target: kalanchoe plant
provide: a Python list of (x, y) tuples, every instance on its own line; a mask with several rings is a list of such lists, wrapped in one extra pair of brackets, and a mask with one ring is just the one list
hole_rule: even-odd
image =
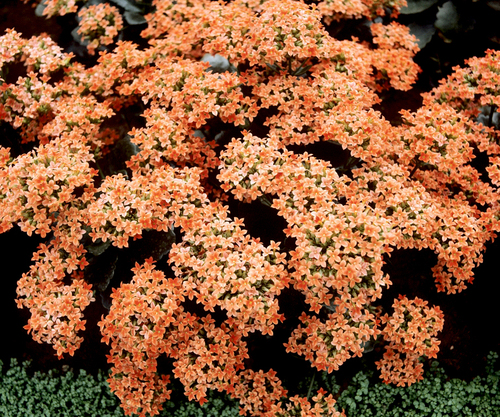
[[(34, 263), (18, 282), (18, 305), (31, 311), (26, 328), (37, 341), (53, 344), (58, 356), (73, 354), (83, 341), (79, 333), (85, 326), (84, 309), (99, 296), (110, 311), (98, 322), (105, 343), (110, 344), (111, 386), (127, 414), (157, 414), (170, 393), (169, 379), (179, 378), (189, 399), (205, 402), (207, 390), (225, 391), (240, 402), (242, 412), (257, 416), (339, 416), (333, 396), (322, 390), (310, 397), (290, 396), (275, 371), (251, 369), (248, 338), (256, 333), (271, 337), (288, 318), (282, 311), (285, 290), (301, 294), (305, 301), (282, 352), (300, 354), (315, 368), (332, 372), (376, 340), (388, 344), (385, 356), (378, 364), (385, 382), (408, 385), (422, 378), (421, 358), (436, 356), (444, 317), (439, 309), (418, 298), (399, 297), (391, 314), (381, 311), (380, 300), (392, 282), (383, 270), (384, 260), (394, 249), (429, 248), (438, 256), (433, 272), (438, 292), (462, 292), (472, 281), (486, 243), (500, 230), (498, 199), (500, 147), (495, 123), (478, 123), (485, 105), (492, 115), (498, 107), (498, 54), (489, 50), (485, 58), (475, 58), (426, 96), (421, 110), (403, 113), (404, 124), (394, 127), (373, 106), (380, 101), (377, 93), (389, 89), (409, 90), (420, 72), (412, 59), (418, 48), (408, 29), (397, 23), (370, 25), (371, 42), (334, 39), (324, 27), (325, 9), (293, 0), (220, 2), (222, 1), (154, 2), (143, 35), (151, 43), (144, 49), (131, 42), (118, 42), (114, 49), (101, 51), (97, 64), (88, 68), (76, 62), (44, 35), (27, 40), (12, 29), (0, 37), (0, 120), (16, 129), (22, 143), (33, 147), (26, 153), (0, 147), (0, 232), (19, 225), (24, 232), (46, 238), (33, 256)], [(282, 221), (284, 242), (262, 240), (246, 231), (244, 219), (233, 217), (227, 203), (257, 201), (275, 210), (277, 222)], [(352, 3), (348, 13), (333, 1), (330, 18), (365, 16), (368, 20), (402, 4), (395, 2)], [(100, 14), (110, 25), (120, 22), (114, 6), (82, 7), (82, 36), (98, 36), (104, 26), (91, 19)], [(146, 242), (129, 276), (114, 276), (119, 253), (141, 239)], [(334, 143), (339, 155), (334, 164), (297, 148), (321, 141)], [(473, 148), (489, 157), (482, 176), (473, 164)], [(6, 77), (8, 67), (23, 62), (27, 71), (15, 81)], [(171, 358), (170, 374), (160, 372), (158, 362), (163, 357)], [(155, 263), (168, 254), (169, 271), (158, 268)], [(208, 56), (227, 61), (217, 68)], [(75, 12), (73, 4), (64, 2), (65, 12)], [(112, 286), (111, 302), (102, 294)], [(46, 2), (54, 10), (63, 3)], [(97, 264), (105, 273), (96, 278)], [(128, 2), (120, 1), (117, 6), (126, 9)]]

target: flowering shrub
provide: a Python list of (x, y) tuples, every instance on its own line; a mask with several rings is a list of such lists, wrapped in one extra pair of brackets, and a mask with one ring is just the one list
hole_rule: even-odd
[[(110, 282), (90, 285), (87, 266), (112, 246), (123, 249), (149, 231), (177, 234), (176, 243), (168, 245), (171, 277), (154, 265), (160, 257), (155, 250), (132, 270), (132, 281), (124, 279), (113, 290), (111, 308), (99, 323), (104, 342), (110, 345), (111, 385), (127, 414), (156, 415), (169, 395), (170, 376), (180, 379), (189, 398), (203, 403), (208, 389), (225, 391), (240, 402), (242, 413), (258, 416), (337, 416), (333, 396), (321, 390), (310, 399), (288, 395), (275, 371), (250, 369), (247, 337), (258, 332), (269, 337), (287, 317), (279, 310), (287, 287), (303, 295), (307, 307), (300, 314), (300, 324), (292, 332), (283, 350), (301, 355), (319, 370), (335, 371), (349, 358), (362, 355), (369, 342), (386, 343), (386, 352), (378, 364), (383, 381), (408, 386), (422, 377), (421, 357), (436, 357), (444, 317), (438, 307), (428, 307), (425, 300), (396, 299), (392, 315), (382, 312), (379, 301), (392, 282), (383, 270), (384, 260), (395, 249), (430, 248), (439, 258), (433, 271), (438, 291), (461, 292), (471, 283), (486, 242), (493, 240), (499, 228), (498, 185), (500, 181), (498, 132), (491, 116), (487, 127), (478, 121), (485, 106), (496, 112), (499, 68), (498, 54), (488, 50), (486, 58), (475, 58), (426, 96), (421, 110), (403, 113), (403, 125), (393, 127), (373, 106), (381, 100), (376, 93), (389, 88), (408, 90), (420, 71), (412, 59), (418, 48), (408, 30), (399, 24), (371, 24), (372, 42), (336, 40), (321, 23), (342, 18), (382, 15), (386, 6), (400, 7), (403, 2), (323, 2), (316, 8), (295, 0), (258, 2), (155, 2), (142, 35), (151, 41), (144, 50), (130, 42), (119, 42), (113, 51), (102, 51), (96, 65), (88, 68), (75, 62), (45, 35), (26, 40), (12, 29), (0, 37), (0, 120), (16, 129), (21, 143), (32, 147), (24, 153), (0, 146), (0, 233), (18, 224), (24, 232), (46, 238), (33, 257), (34, 265), (19, 279), (17, 304), (32, 312), (26, 328), (37, 341), (51, 343), (59, 356), (77, 350), (85, 324), (83, 311)], [(234, 200), (270, 205), (284, 222), (287, 244), (271, 241), (267, 244), (246, 232), (243, 219), (233, 218), (226, 203)], [(122, 24), (115, 8), (102, 4), (81, 10), (81, 33), (89, 39), (92, 48), (108, 43)], [(309, 153), (291, 150), (320, 141), (331, 142), (344, 156), (334, 165)], [(105, 176), (104, 164), (119, 142), (127, 142), (132, 150)], [(228, 60), (224, 71), (200, 59), (206, 53)], [(10, 65), (21, 62), (27, 71), (15, 81), (6, 76)], [(160, 356), (172, 359), (171, 375), (157, 371)], [(482, 172), (474, 165), (475, 152), (487, 153), (488, 163)], [(131, 124), (124, 129), (120, 114)]]

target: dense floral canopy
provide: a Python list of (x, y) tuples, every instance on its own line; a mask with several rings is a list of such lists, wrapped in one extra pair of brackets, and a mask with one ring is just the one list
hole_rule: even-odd
[[(384, 258), (395, 249), (431, 248), (439, 259), (433, 269), (437, 290), (451, 294), (465, 289), (474, 279), (474, 268), (481, 263), (485, 243), (494, 239), (499, 228), (500, 150), (496, 126), (478, 123), (482, 111), (497, 112), (500, 68), (499, 53), (488, 50), (484, 58), (474, 58), (424, 97), (424, 104), (417, 112), (402, 111), (403, 123), (395, 127), (373, 108), (385, 89), (409, 90), (420, 72), (412, 58), (419, 49), (407, 28), (395, 22), (371, 24), (372, 42), (334, 39), (324, 27), (333, 21), (362, 16), (372, 19), (404, 4), (397, 1), (322, 1), (312, 6), (296, 0), (241, 1), (229, 2), (201, 0), (169, 2), (156, 0), (142, 35), (150, 40), (147, 48), (119, 41), (113, 49), (100, 52), (97, 64), (86, 68), (44, 34), (27, 40), (13, 29), (0, 36), (0, 122), (11, 124), (28, 150), (21, 154), (0, 146), (0, 233), (18, 225), (23, 232), (47, 238), (33, 255), (33, 264), (18, 282), (17, 303), (32, 313), (26, 328), (35, 340), (52, 344), (58, 355), (73, 354), (83, 341), (79, 333), (85, 327), (84, 310), (97, 296), (86, 275), (88, 262), (110, 247), (124, 248), (150, 230), (178, 235), (168, 254), (172, 276), (156, 268), (153, 256), (132, 270), (133, 278), (114, 289), (109, 313), (98, 323), (105, 343), (110, 344), (111, 385), (127, 414), (156, 415), (170, 392), (167, 384), (172, 376), (182, 381), (187, 396), (203, 404), (208, 388), (227, 392), (241, 402), (242, 412), (257, 416), (341, 416), (331, 395), (321, 391), (310, 398), (290, 397), (274, 371), (257, 371), (245, 366), (249, 353), (246, 338), (252, 332), (270, 336), (287, 317), (280, 311), (280, 293), (290, 287), (304, 296), (306, 307), (282, 351), (303, 356), (315, 369), (333, 372), (352, 356), (359, 356), (374, 339), (386, 343), (384, 358), (377, 363), (384, 381), (406, 386), (422, 378), (422, 359), (436, 357), (444, 318), (440, 308), (418, 298), (399, 297), (390, 312), (381, 311), (378, 302), (392, 282), (383, 270)], [(232, 217), (226, 202), (231, 198), (248, 203), (256, 200), (273, 208), (286, 225), (283, 232), (293, 249), (280, 242), (265, 243), (245, 230), (244, 220)], [(91, 52), (111, 42), (123, 25), (116, 7), (99, 5), (79, 10), (81, 35), (88, 37)], [(336, 166), (317, 156), (291, 149), (321, 141), (333, 143), (349, 157)], [(126, 161), (126, 168), (104, 175), (102, 163), (119, 140), (127, 140), (134, 151)], [(46, 16), (77, 12), (75, 1), (46, 1)], [(173, 359), (172, 375), (161, 375), (157, 366), (161, 354)], [(123, 109), (135, 111), (140, 124), (123, 129)], [(23, 62), (26, 72), (14, 80), (5, 71), (15, 62)], [(222, 57), (226, 68), (216, 70), (201, 58), (208, 55)], [(482, 171), (473, 162), (479, 152), (489, 161)], [(189, 310), (187, 300), (203, 306), (204, 316)]]

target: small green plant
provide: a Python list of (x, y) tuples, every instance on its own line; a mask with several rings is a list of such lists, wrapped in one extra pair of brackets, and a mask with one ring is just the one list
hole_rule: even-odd
[[(339, 410), (344, 409), (347, 417), (446, 417), (451, 416), (458, 417), (467, 416), (482, 417), (499, 415), (500, 405), (500, 370), (496, 370), (496, 363), (499, 353), (491, 352), (488, 356), (485, 376), (478, 376), (469, 382), (454, 378), (449, 378), (440, 366), (437, 361), (433, 361), (423, 380), (408, 387), (398, 387), (380, 382), (374, 377), (375, 373), (371, 370), (362, 371), (356, 374), (350, 384), (338, 397), (336, 406)], [(339, 392), (340, 386), (336, 384), (335, 377), (324, 372), (311, 384), (313, 393), (322, 384), (333, 392)], [(303, 388), (307, 385), (308, 381), (304, 382)]]
[(47, 373), (36, 372), (31, 374), (29, 368), (30, 362), (25, 362), (20, 365), (16, 359), (11, 359), (10, 368), (6, 368), (0, 360), (0, 415), (7, 417), (46, 417), (83, 416), (122, 417), (123, 413), (115, 396), (110, 392), (104, 372), (100, 371), (95, 377), (81, 368), (76, 375), (71, 369), (64, 373), (53, 369)]
[[(110, 391), (105, 372), (100, 370), (95, 377), (81, 368), (77, 373), (70, 369), (64, 372), (53, 370), (46, 373), (30, 371), (30, 362), (26, 361), (20, 364), (17, 359), (11, 359), (10, 367), (5, 366), (0, 360), (0, 417), (65, 417), (70, 416), (101, 417), (123, 417), (124, 413), (120, 406), (118, 398)], [(188, 401), (182, 394), (182, 388), (174, 386), (171, 400), (165, 402), (160, 417), (239, 417), (239, 407), (237, 402), (212, 391), (208, 396), (209, 401), (204, 406)]]
[[(407, 387), (397, 387), (378, 382), (371, 370), (359, 372), (353, 379), (348, 387), (340, 393), (337, 402), (338, 410), (344, 409), (347, 417), (404, 417), (408, 416), (415, 417), (478, 416), (476, 417), (496, 416), (500, 407), (500, 372), (497, 368), (498, 353), (491, 352), (488, 356), (485, 376), (479, 376), (469, 382), (458, 379), (450, 379), (436, 361), (432, 362), (424, 380)], [(31, 375), (28, 361), (21, 364), (13, 358), (8, 369), (0, 360), (0, 416), (17, 417), (97, 416), (101, 417), (124, 416), (117, 397), (110, 392), (105, 373), (100, 371), (94, 376), (81, 369), (77, 374), (71, 369), (65, 372), (52, 370), (47, 373), (36, 372)], [(164, 403), (160, 416), (165, 417), (239, 417), (238, 403), (225, 395), (210, 390), (208, 401), (204, 406), (189, 401), (182, 395), (182, 387), (174, 385), (171, 399)], [(319, 378), (310, 378), (303, 381), (301, 388), (313, 393), (322, 385), (333, 393), (341, 391), (334, 375), (323, 372), (318, 374)]]

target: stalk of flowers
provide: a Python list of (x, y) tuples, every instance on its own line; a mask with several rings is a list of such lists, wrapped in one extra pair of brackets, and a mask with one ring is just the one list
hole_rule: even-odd
[(409, 90), (416, 81), (420, 70), (419, 66), (413, 62), (413, 57), (419, 50), (415, 36), (410, 34), (409, 28), (393, 21), (390, 25), (372, 24), (371, 29), (373, 36), (373, 42), (378, 45), (378, 49), (372, 51), (373, 62), (372, 64), (378, 71), (375, 75), (375, 89), (380, 92), (390, 86), (395, 89), (404, 91)]
[[(265, 194), (278, 194), (272, 205), (287, 222), (289, 227), (285, 231), (286, 235), (296, 239), (296, 248), (288, 265), (295, 270), (291, 276), (297, 289), (305, 292), (306, 300), (314, 311), (319, 311), (321, 304), (329, 304), (332, 296), (326, 288), (331, 287), (337, 291), (347, 291), (346, 296), (356, 303), (363, 299), (365, 303), (380, 296), (381, 286), (388, 284), (381, 271), (381, 255), (386, 251), (391, 240), (390, 224), (370, 208), (356, 202), (346, 205), (338, 204), (338, 200), (347, 196), (348, 180), (339, 177), (328, 164), (306, 155), (300, 156), (287, 152), (273, 151), (273, 140), (266, 141), (247, 134), (242, 141), (233, 140), (221, 155), (223, 161), (218, 178), (223, 183), (222, 187), (227, 191), (232, 187), (237, 198), (250, 200)], [(361, 285), (363, 275), (368, 279), (367, 286)]]
[(217, 167), (219, 162), (214, 151), (215, 143), (208, 143), (194, 128), (190, 128), (181, 122), (171, 118), (168, 111), (161, 107), (153, 106), (142, 113), (146, 120), (146, 128), (134, 129), (130, 132), (132, 142), (140, 147), (140, 152), (132, 157), (128, 166), (134, 171), (152, 169), (167, 163), (175, 163), (178, 167), (197, 166), (204, 169), (203, 177), (208, 175), (208, 170)]
[[(267, 194), (281, 194), (302, 193), (306, 189), (314, 189), (317, 194), (315, 198), (321, 203), (325, 203), (335, 197), (341, 198), (345, 193), (349, 179), (345, 176), (340, 177), (333, 169), (328, 169), (329, 165), (327, 162), (314, 158), (307, 154), (296, 154), (286, 149), (276, 135), (264, 138), (260, 138), (244, 130), (242, 139), (233, 139), (220, 154), (221, 163), (219, 167), (218, 179), (221, 183), (221, 188), (226, 192), (231, 191), (237, 199), (247, 202), (263, 197)], [(313, 200), (303, 203), (309, 209)], [(296, 189), (297, 179), (302, 186), (300, 189)]]
[(391, 10), (391, 17), (397, 17), (400, 9), (406, 5), (406, 0), (323, 0), (315, 2), (315, 3), (320, 11), (326, 24), (329, 25), (334, 21), (340, 21), (347, 19), (367, 17), (371, 20), (379, 16), (385, 16), (387, 9)]
[(179, 333), (184, 334), (187, 326), (178, 326), (169, 337), (171, 344), (178, 343), (175, 347), (176, 353), (172, 357), (180, 356), (174, 363), (173, 374), (181, 381), (185, 388), (184, 392), (190, 401), (195, 399), (201, 404), (205, 403), (207, 390), (212, 389), (229, 393), (233, 392), (235, 384), (237, 384), (239, 371), (244, 369), (244, 360), (249, 357), (246, 343), (243, 339), (243, 334), (238, 328), (234, 327), (231, 319), (225, 321), (219, 326), (215, 326), (214, 321), (210, 315), (200, 318), (193, 316), (189, 317), (189, 312), (187, 319), (182, 318), (184, 322), (193, 323), (188, 326), (192, 329), (189, 339), (179, 337)]
[[(198, 32), (201, 28), (196, 25), (190, 25), (191, 22), (196, 22), (201, 16), (211, 13), (210, 11), (214, 6), (219, 5), (215, 2), (206, 2), (198, 0), (192, 1), (184, 0), (173, 3), (168, 3), (161, 0), (153, 0), (151, 5), (155, 8), (153, 12), (144, 16), (149, 26), (141, 32), (141, 37), (154, 40), (161, 39), (167, 36), (180, 35), (179, 28), (189, 26), (191, 34)], [(189, 42), (188, 44), (191, 48), (193, 43)]]
[(438, 291), (445, 291), (449, 294), (461, 291), (466, 288), (466, 283), (472, 283), (474, 276), (473, 269), (483, 262), (482, 253), (485, 249), (485, 244), (496, 236), (485, 227), (484, 219), (475, 208), (470, 208), (461, 204), (457, 204), (457, 199), (443, 201), (443, 214), (438, 222), (440, 228), (435, 238), (440, 242), (435, 251), (438, 256), (438, 263), (432, 269)]
[(90, 5), (81, 9), (78, 13), (80, 20), (77, 33), (81, 35), (83, 40), (88, 42), (87, 47), (89, 54), (95, 54), (95, 50), (103, 45), (109, 45), (113, 43), (119, 32), (123, 27), (123, 21), (120, 13), (117, 8), (106, 3), (102, 3), (95, 5)]
[[(59, 239), (55, 238), (48, 245), (42, 244), (33, 257), (35, 264), (30, 267), (30, 271), (24, 274), (18, 282), (16, 302), (19, 308), (29, 308), (31, 315), (28, 324), (24, 327), (38, 343), (51, 343), (60, 358), (64, 352), (72, 355), (84, 339), (77, 333), (85, 328), (85, 320), (83, 320), (83, 310), (94, 300), (91, 286), (82, 279), (82, 274), (78, 272), (78, 268), (83, 269), (86, 264), (83, 255), (85, 251), (81, 245), (74, 245), (62, 247)], [(67, 285), (62, 282), (67, 274), (71, 275), (71, 284)]]
[(34, 36), (28, 40), (24, 39), (20, 33), (12, 29), (7, 29), (4, 35), (0, 36), (0, 69), (6, 64), (20, 60), (27, 67), (27, 71), (47, 75), (60, 69), (67, 67), (73, 54), (65, 54), (62, 50), (51, 38), (46, 35)]
[(280, 380), (276, 377), (276, 373), (272, 369), (264, 373), (261, 369), (257, 372), (250, 369), (245, 369), (239, 373), (239, 380), (235, 387), (234, 391), (231, 395), (240, 401), (240, 413), (245, 416), (247, 412), (254, 416), (263, 416), (276, 415), (272, 413), (281, 399), (287, 395), (287, 390), (284, 389)]
[[(63, 16), (69, 13), (76, 13), (78, 9), (77, 3), (83, 0), (43, 0), (44, 7), (42, 14), (48, 18), (58, 15)], [(30, 2), (34, 0), (22, 0), (25, 4)]]
[(203, 221), (185, 230), (182, 243), (173, 245), (170, 253), (169, 260), (176, 275), (182, 279), (189, 299), (195, 299), (204, 306), (205, 310), (212, 311), (217, 306), (223, 309), (229, 317), (234, 317), (234, 326), (246, 335), (250, 332), (257, 331), (272, 335), (274, 326), (285, 317), (278, 313), (279, 307), (277, 297), (283, 288), (288, 287), (288, 275), (284, 269), (285, 255), (278, 252), (279, 244), (272, 242), (267, 248), (258, 241), (247, 236), (240, 220), (228, 218), (227, 208), (217, 204), (205, 206), (200, 217)]
[(248, 357), (245, 343), (240, 332), (223, 323), (218, 328), (210, 315), (201, 318), (184, 311), (181, 304), (185, 296), (185, 290), (181, 278), (166, 278), (162, 272), (154, 269), (153, 261), (149, 259), (142, 265), (138, 265), (133, 269), (134, 277), (131, 283), (122, 285), (113, 295), (113, 303), (109, 314), (99, 323), (103, 336), (103, 341), (111, 345), (111, 354), (107, 359), (114, 364), (109, 385), (119, 397), (125, 410), (145, 416), (147, 412), (157, 415), (163, 401), (170, 396), (166, 388), (169, 377), (157, 373), (157, 359), (162, 353), (174, 359), (173, 373), (184, 384), (186, 394), (189, 399), (196, 399), (202, 404), (206, 401), (205, 397), (207, 389), (214, 389), (231, 391), (236, 379), (236, 372), (243, 367), (243, 360)]
[(420, 362), (418, 354), (414, 354), (410, 352), (402, 352), (386, 345), (385, 351), (381, 360), (377, 362), (377, 366), (380, 372), (380, 376), (383, 381), (387, 383), (392, 383), (403, 387), (407, 385), (409, 386), (423, 379), (423, 363)]
[(292, 258), (289, 262), (289, 267), (294, 269), (291, 275), (295, 288), (303, 292), (312, 311), (318, 312), (322, 305), (347, 303), (353, 321), (364, 320), (364, 315), (360, 310), (382, 296), (382, 287), (390, 285), (390, 279), (382, 273), (382, 254), (391, 250), (387, 245), (391, 235), (385, 231), (389, 229), (387, 220), (378, 218), (368, 209), (351, 205), (345, 208), (339, 205), (332, 211), (314, 214), (305, 218), (300, 226), (291, 226), (292, 230), (286, 234), (296, 239), (296, 249), (291, 253)]
[[(405, 124), (400, 129), (401, 140), (404, 144), (404, 150), (398, 155), (399, 162), (410, 167), (414, 175), (418, 171), (431, 170), (446, 174), (447, 182), (460, 181), (459, 169), (471, 162), (474, 157), (472, 145), (475, 141), (475, 133), (468, 131), (467, 121), (462, 118), (454, 109), (445, 104), (433, 104), (420, 108), (417, 112), (413, 113), (406, 111), (401, 112)], [(462, 181), (457, 183), (462, 185)]]
[(22, 49), (22, 53), (21, 60), (27, 68), (27, 72), (34, 72), (43, 75), (49, 76), (56, 71), (69, 67), (73, 54), (63, 52), (63, 49), (47, 35), (43, 34), (39, 36), (34, 36), (28, 40)]
[(480, 107), (485, 106), (495, 106), (495, 109), (500, 106), (499, 91), (500, 81), (499, 69), (500, 51), (487, 50), (485, 57), (475, 57), (465, 61), (466, 66), (464, 68), (458, 67), (454, 67), (454, 72), (445, 79), (440, 81), (440, 85), (430, 92), (423, 95), (424, 100), (423, 104), (428, 105), (434, 102), (443, 103), (445, 102), (465, 115), (469, 117), (474, 118), (478, 116), (480, 112)]
[(21, 229), (30, 236), (34, 232), (42, 237), (46, 236), (57, 221), (58, 214), (75, 199), (75, 192), (81, 187), (90, 187), (97, 172), (89, 164), (93, 159), (88, 147), (79, 142), (78, 138), (66, 137), (66, 138), (43, 145), (28, 153), (20, 155), (1, 169), (0, 195), (1, 231), (9, 230), (13, 223), (17, 223)]
[(360, 168), (352, 169), (353, 179), (349, 193), (351, 201), (364, 202), (369, 202), (378, 210), (383, 213), (384, 218), (390, 222), (392, 228), (393, 238), (391, 244), (399, 248), (429, 248), (434, 249), (438, 243), (433, 235), (438, 229), (437, 222), (440, 213), (439, 206), (421, 184), (416, 181), (409, 180), (409, 170), (404, 166), (382, 161), (379, 165), (372, 166), (365, 164)]
[(465, 289), (467, 282), (472, 282), (474, 267), (481, 263), (485, 242), (493, 238), (485, 220), (476, 207), (471, 206), (465, 199), (451, 198), (426, 190), (419, 182), (409, 179), (408, 169), (403, 166), (387, 164), (376, 167), (353, 170), (356, 197), (371, 202), (384, 213), (384, 217), (391, 223), (394, 240), (392, 244), (398, 248), (428, 248), (435, 251), (438, 256), (438, 264), (433, 269), (437, 290), (452, 293)]
[[(303, 313), (300, 319), (302, 323), (293, 332), (285, 346), (287, 351), (301, 355), (320, 371), (325, 370), (330, 373), (338, 369), (347, 360), (355, 356), (361, 357), (366, 343), (380, 334), (372, 309), (365, 305), (359, 306), (356, 311), (347, 303), (337, 298), (338, 305), (333, 305), (334, 313), (330, 313), (325, 319)], [(358, 315), (353, 319), (355, 311)]]
[[(54, 109), (54, 116), (51, 120), (46, 122), (41, 133), (49, 137), (58, 137), (64, 134), (75, 136), (79, 136), (81, 141), (90, 145), (93, 150), (103, 143), (100, 139), (100, 128), (103, 121), (114, 115), (114, 111), (110, 107), (108, 101), (100, 102), (95, 98), (91, 96), (78, 97), (64, 96), (59, 99)], [(94, 144), (94, 137), (96, 140)]]
[(393, 305), (394, 311), (392, 315), (385, 314), (381, 319), (383, 327), (382, 336), (388, 343), (382, 360), (376, 362), (378, 368), (381, 372), (381, 377), (385, 383), (395, 383), (399, 386), (409, 385), (423, 378), (423, 368), (418, 358), (426, 357), (435, 358), (439, 349), (440, 342), (435, 336), (442, 330), (444, 322), (443, 314), (439, 307), (428, 307), (428, 302), (417, 298), (410, 300), (404, 296), (400, 295)]
[(270, 127), (269, 135), (279, 135), (284, 145), (293, 144), (309, 144), (323, 139), (321, 135), (325, 130), (325, 126), (340, 114), (355, 113), (369, 108), (378, 101), (377, 97), (366, 87), (345, 73), (339, 73), (333, 63), (329, 63), (312, 67), (308, 78), (292, 76), (287, 74), (281, 74), (264, 79), (253, 87), (252, 94), (259, 100), (260, 108), (268, 108), (277, 109), (277, 113), (267, 118), (265, 125)]
[(0, 85), (0, 116), (1, 120), (11, 124), (14, 128), (19, 130), (24, 143), (31, 142), (38, 139), (42, 142), (45, 142), (47, 138), (41, 132), (45, 124), (53, 117), (52, 113), (54, 102), (58, 94), (58, 89), (40, 80), (33, 72), (28, 77), (19, 77), (16, 83), (4, 83)]
[[(121, 97), (127, 97), (133, 93), (133, 89), (129, 88), (132, 82), (140, 77), (144, 69), (154, 62), (157, 52), (154, 47), (144, 49), (144, 50), (139, 49), (137, 45), (131, 42), (118, 41), (116, 46), (111, 52), (107, 51), (103, 51), (98, 60), (99, 64), (91, 68), (85, 73), (86, 79), (81, 82), (90, 91), (101, 96), (110, 98), (117, 100)], [(77, 77), (84, 73), (81, 71), (75, 71), (74, 76)]]
[(168, 231), (176, 223), (179, 215), (206, 200), (206, 196), (200, 192), (199, 180), (200, 172), (196, 169), (173, 169), (170, 165), (153, 170), (147, 175), (136, 175), (129, 179), (120, 174), (106, 177), (97, 191), (95, 200), (90, 203), (86, 209), (87, 223), (92, 230), (89, 234), (94, 241), (100, 239), (105, 242), (109, 239), (117, 247), (127, 247), (129, 238), (140, 238), (144, 229), (152, 229), (160, 231)]
[(157, 358), (163, 353), (169, 353), (165, 340), (168, 330), (182, 310), (180, 303), (184, 298), (181, 282), (177, 279), (166, 279), (162, 272), (155, 269), (151, 258), (142, 265), (135, 264), (133, 280), (127, 284), (122, 284), (112, 295), (113, 301), (109, 312), (99, 323), (103, 341), (111, 346), (108, 362), (112, 364), (109, 382), (110, 388), (120, 399), (122, 407), (127, 415), (135, 412), (144, 417), (148, 412), (152, 415), (158, 414), (164, 401), (170, 397), (170, 392), (167, 388), (170, 376), (157, 374)]
[[(456, 109), (466, 125), (467, 131), (471, 133), (469, 143), (488, 156), (489, 164), (486, 168), (492, 183), (497, 186), (496, 173), (498, 169), (498, 155), (500, 155), (499, 136), (498, 129), (493, 122), (496, 113), (500, 102), (498, 98), (500, 81), (499, 76), (499, 61), (500, 54), (496, 51), (488, 50), (485, 57), (479, 58), (473, 58), (467, 61), (465, 68), (455, 67), (453, 73), (436, 88), (429, 93), (423, 95), (424, 99), (424, 106), (431, 106), (435, 103), (444, 103)], [(471, 180), (468, 188), (482, 204), (486, 203), (498, 211), (497, 204), (497, 188), (493, 191), (482, 181), (474, 181), (475, 176), (467, 173), (464, 180)], [(484, 107), (489, 110), (488, 121), (484, 124), (479, 123), (479, 116)], [(498, 230), (498, 224), (491, 227)], [(475, 170), (468, 169), (474, 174)]]
[(253, 416), (270, 417), (340, 417), (345, 416), (345, 412), (338, 412), (334, 406), (336, 402), (331, 394), (327, 396), (325, 391), (320, 389), (316, 395), (312, 397), (312, 402), (306, 398), (296, 395), (286, 399), (287, 392), (282, 386), (281, 381), (276, 377), (276, 373), (271, 370), (267, 372), (249, 370), (247, 369), (239, 373), (239, 382), (236, 384), (234, 392), (230, 394), (240, 401), (240, 413), (243, 414), (249, 413)]
[[(21, 34), (13, 29), (7, 29), (4, 34), (0, 37), (0, 70), (4, 67), (5, 64), (12, 62), (21, 57), (23, 49), (28, 41), (23, 38)], [(3, 69), (1, 73), (3, 77)], [(0, 80), (3, 82), (3, 78)]]
[(135, 88), (141, 96), (144, 104), (152, 100), (159, 105), (167, 109), (171, 118), (181, 121), (188, 127), (193, 127), (198, 129), (206, 124), (208, 119), (218, 116), (223, 122), (244, 125), (247, 119), (251, 121), (257, 113), (256, 103), (248, 97), (244, 97), (239, 87), (241, 83), (237, 75), (229, 73), (217, 74), (205, 71), (209, 67), (208, 63), (189, 60), (167, 59), (157, 61), (154, 66), (144, 71), (140, 80), (132, 83), (131, 88)]
[[(434, 271), (438, 290), (451, 292), (460, 291), (465, 288), (465, 282), (470, 281), (473, 275), (472, 270), (482, 259), (480, 255), (485, 242), (494, 238), (488, 230), (488, 222), (476, 206), (496, 204), (496, 190), (481, 180), (479, 172), (469, 165), (473, 158), (473, 147), (480, 139), (481, 132), (469, 130), (470, 122), (467, 117), (445, 104), (432, 104), (421, 108), (416, 113), (402, 112), (405, 122), (404, 127), (399, 127), (402, 144), (395, 150), (398, 163), (411, 169), (410, 177), (419, 181), (425, 188), (420, 194), (428, 202), (417, 204), (426, 211), (432, 210), (435, 214), (422, 216), (414, 212), (413, 216), (420, 217), (419, 223), (428, 221), (424, 235), (422, 227), (417, 225), (417, 218), (404, 220), (421, 229), (414, 237), (426, 243), (438, 253), (439, 262)], [(397, 189), (392, 184), (390, 192), (386, 186), (378, 191), (380, 196), (384, 196), (382, 204), (387, 208), (388, 195)], [(377, 183), (377, 188), (385, 182), (373, 178)], [(450, 273), (445, 272), (448, 268)]]

